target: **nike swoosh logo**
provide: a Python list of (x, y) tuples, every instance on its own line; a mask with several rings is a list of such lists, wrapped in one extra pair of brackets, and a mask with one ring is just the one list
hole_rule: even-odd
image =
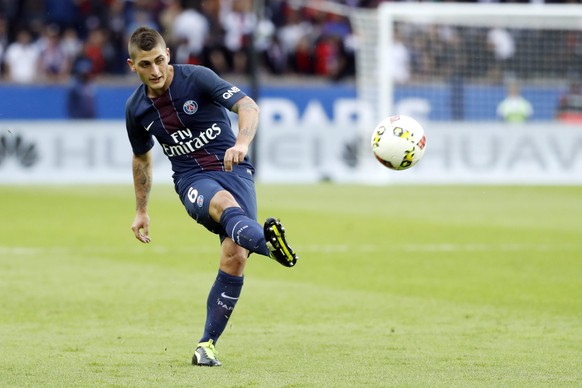
[(240, 298), (236, 297), (232, 297), (227, 295), (223, 292), (221, 293), (221, 297), (228, 299), (234, 300), (238, 300)]
[(149, 131), (151, 127), (155, 121), (156, 120), (152, 121), (147, 127), (144, 127), (146, 131)]

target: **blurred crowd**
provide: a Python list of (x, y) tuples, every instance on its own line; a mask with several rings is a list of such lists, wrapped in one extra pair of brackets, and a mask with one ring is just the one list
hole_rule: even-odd
[(448, 80), (457, 78), (490, 84), (497, 84), (516, 79), (541, 82), (563, 78), (579, 78), (582, 74), (582, 30), (554, 30), (490, 28), (413, 24), (397, 24), (394, 34), (394, 50), (395, 82), (404, 83), (411, 81)]
[(253, 8), (253, 0), (0, 0), (0, 68), (3, 80), (18, 83), (61, 82), (75, 75), (94, 77), (117, 76), (127, 74), (127, 40), (136, 26), (145, 25), (158, 29), (164, 36), (171, 50), (173, 62), (200, 64), (210, 67), (220, 74), (226, 73), (247, 74), (255, 64), (263, 71), (276, 75), (288, 74), (309, 75), (338, 79), (354, 75), (354, 56), (351, 27), (348, 18), (304, 8), (294, 8), (285, 1), (263, 1), (260, 9)]
[[(306, 75), (335, 80), (353, 77), (355, 73), (355, 38), (348, 18), (336, 14), (293, 5), (291, 0), (163, 0), (0, 0), (0, 75), (4, 81), (18, 83), (63, 82), (75, 76), (82, 80), (128, 74), (126, 49), (128, 37), (137, 26), (146, 25), (158, 29), (164, 36), (171, 50), (173, 63), (203, 64), (221, 74), (247, 74), (254, 68), (271, 75)], [(421, 25), (399, 25), (395, 33), (394, 57), (395, 81), (401, 83), (438, 77), (483, 77), (490, 81), (499, 81), (508, 74), (521, 78), (533, 77), (538, 74), (559, 76), (582, 68), (582, 33), (578, 31), (510, 31), (500, 28), (490, 29)], [(348, 7), (375, 8), (381, 0), (344, 0), (335, 2)], [(480, 2), (496, 2), (505, 0), (476, 0)], [(525, 0), (529, 2), (544, 2), (544, 0)]]

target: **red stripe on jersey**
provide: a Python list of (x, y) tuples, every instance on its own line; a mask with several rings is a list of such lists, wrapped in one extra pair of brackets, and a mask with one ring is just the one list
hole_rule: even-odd
[(207, 151), (203, 149), (204, 150), (199, 150), (189, 155), (194, 158), (200, 167), (205, 171), (222, 171), (223, 169), (222, 163), (218, 159), (217, 155), (211, 154)]
[(154, 106), (157, 110), (161, 121), (163, 126), (168, 133), (171, 134), (177, 131), (177, 130), (185, 128), (184, 124), (182, 123), (174, 106), (172, 100), (169, 90), (161, 96), (157, 98), (153, 98), (151, 99)]

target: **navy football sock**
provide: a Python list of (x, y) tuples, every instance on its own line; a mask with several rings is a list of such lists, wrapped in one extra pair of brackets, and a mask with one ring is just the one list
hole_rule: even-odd
[(228, 236), (237, 244), (248, 250), (262, 255), (269, 256), (269, 252), (264, 235), (263, 227), (256, 221), (248, 217), (242, 209), (238, 207), (230, 207), (223, 211), (220, 221), (226, 231)]
[(209, 293), (207, 301), (207, 313), (205, 327), (203, 336), (199, 342), (206, 342), (212, 339), (215, 344), (224, 330), (241, 293), (244, 277), (233, 276), (219, 270), (215, 281)]

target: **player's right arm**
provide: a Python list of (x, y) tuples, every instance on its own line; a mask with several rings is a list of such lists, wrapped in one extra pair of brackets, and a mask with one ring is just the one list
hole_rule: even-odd
[(151, 150), (143, 154), (133, 156), (132, 167), (136, 205), (136, 214), (132, 226), (132, 230), (136, 238), (143, 243), (150, 243), (149, 230), (149, 225), (150, 221), (148, 213), (148, 203), (152, 182), (152, 152)]
[(139, 87), (126, 103), (126, 128), (133, 152), (132, 167), (136, 206), (136, 214), (131, 228), (136, 238), (143, 243), (150, 243), (149, 228), (148, 201), (152, 183), (152, 149), (154, 142), (152, 135), (135, 116), (136, 110), (139, 110), (140, 98), (143, 92)]

